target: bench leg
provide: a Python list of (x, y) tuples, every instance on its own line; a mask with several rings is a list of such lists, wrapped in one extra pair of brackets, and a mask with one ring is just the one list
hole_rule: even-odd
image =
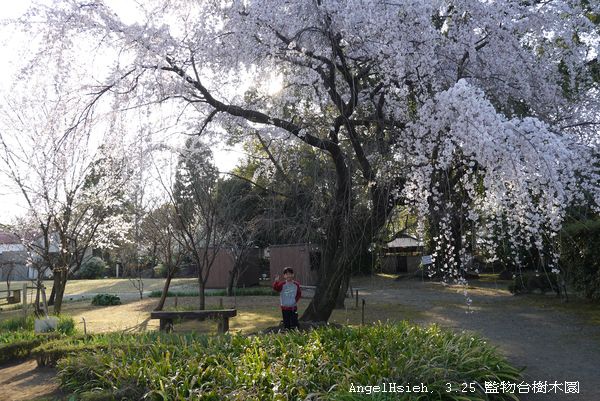
[(218, 325), (218, 332), (221, 333), (226, 333), (229, 329), (229, 318), (227, 317), (223, 317), (219, 320)]
[(174, 320), (170, 319), (161, 318), (160, 321), (159, 330), (161, 331), (165, 331), (168, 333), (169, 333), (173, 331), (173, 321)]

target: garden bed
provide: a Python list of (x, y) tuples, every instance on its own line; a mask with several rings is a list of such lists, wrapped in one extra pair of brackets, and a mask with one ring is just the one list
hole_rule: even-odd
[[(61, 386), (65, 391), (80, 392), (81, 399), (107, 399), (123, 397), (133, 400), (145, 395), (147, 399), (194, 400), (304, 399), (308, 398), (328, 400), (374, 398), (366, 394), (353, 392), (358, 386), (379, 385), (386, 383), (426, 387), (427, 393), (380, 394), (375, 399), (470, 399), (514, 399), (514, 394), (484, 394), (485, 381), (519, 381), (521, 372), (512, 366), (492, 347), (480, 338), (430, 326), (426, 328), (403, 322), (398, 324), (386, 324), (353, 328), (345, 327), (340, 328), (322, 327), (306, 333), (291, 332), (286, 334), (206, 336), (193, 334), (170, 335), (153, 332), (139, 335), (108, 334), (84, 338), (75, 338), (47, 343), (44, 348), (48, 354), (61, 347), (70, 351), (58, 363)], [(462, 393), (458, 390), (463, 382), (476, 383), (472, 393)]]

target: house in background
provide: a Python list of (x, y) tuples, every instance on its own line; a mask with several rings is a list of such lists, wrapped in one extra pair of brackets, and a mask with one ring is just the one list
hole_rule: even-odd
[(423, 250), (423, 242), (420, 240), (411, 236), (404, 235), (396, 238), (383, 246), (383, 254), (381, 260), (381, 272), (390, 274), (407, 273), (415, 272), (418, 268), (421, 262), (421, 258)]
[[(29, 255), (27, 249), (20, 240), (18, 236), (7, 231), (0, 231), (0, 280), (4, 280), (19, 281), (36, 279), (39, 271), (28, 263)], [(55, 245), (51, 245), (50, 250), (57, 253), (59, 248)], [(34, 254), (33, 257), (34, 261), (38, 261), (42, 258)], [(49, 269), (44, 273), (48, 277), (52, 275)]]
[(270, 273), (271, 280), (278, 275), (282, 276), (283, 269), (288, 266), (294, 269), (295, 277), (302, 285), (313, 286), (317, 285), (318, 273), (321, 263), (321, 253), (318, 247), (312, 244), (286, 244), (284, 245), (270, 245), (267, 253), (269, 257)]
[(18, 236), (4, 231), (0, 232), (0, 280), (6, 281), (4, 280), (18, 281), (27, 280), (33, 277), (33, 269), (27, 266), (27, 262), (28, 254), (26, 248), (21, 242)]

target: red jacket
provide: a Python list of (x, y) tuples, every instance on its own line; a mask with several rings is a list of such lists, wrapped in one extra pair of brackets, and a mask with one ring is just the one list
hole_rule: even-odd
[[(277, 292), (281, 292), (283, 288), (283, 287), (286, 283), (286, 281), (275, 281), (272, 286), (273, 290)], [(301, 290), (300, 283), (296, 281), (292, 281), (292, 283), (296, 285), (295, 303), (296, 302), (297, 303), (301, 297)], [(283, 306), (282, 304), (281, 309), (284, 310), (295, 310), (297, 309), (297, 305), (293, 306)]]

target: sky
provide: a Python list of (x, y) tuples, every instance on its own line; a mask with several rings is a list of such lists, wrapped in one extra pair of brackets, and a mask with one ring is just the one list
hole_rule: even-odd
[[(28, 38), (19, 36), (3, 27), (0, 27), (0, 46), (2, 46), (3, 52), (0, 58), (0, 96), (4, 97), (14, 83), (24, 42)], [(26, 212), (23, 196), (10, 182), (4, 175), (0, 173), (0, 223), (7, 224), (16, 216)], [(241, 148), (233, 148), (222, 146), (213, 147), (215, 162), (220, 171), (227, 172), (234, 168), (243, 155)], [(136, 0), (104, 0), (108, 5), (128, 23), (135, 22), (136, 18)], [(27, 0), (3, 1), (0, 10), (0, 20), (19, 17), (26, 11), (31, 2)], [(48, 4), (53, 2), (48, 0)]]

